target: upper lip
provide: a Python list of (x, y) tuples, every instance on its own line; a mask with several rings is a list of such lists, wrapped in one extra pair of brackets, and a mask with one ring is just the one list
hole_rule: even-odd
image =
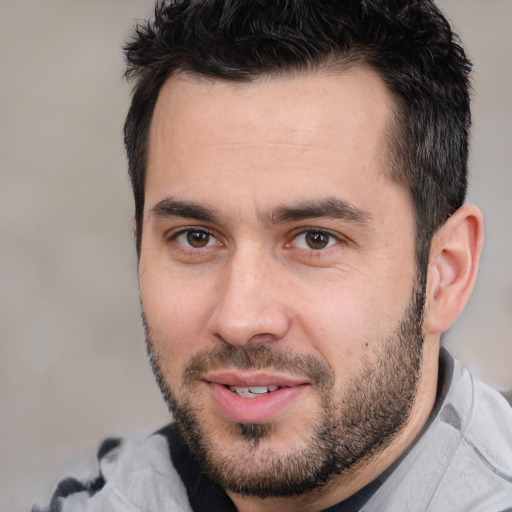
[(304, 378), (277, 374), (269, 372), (253, 371), (254, 370), (245, 371), (230, 369), (224, 369), (222, 370), (209, 372), (203, 376), (203, 380), (212, 383), (229, 386), (245, 387), (260, 386), (276, 385), (280, 387), (291, 387), (300, 385), (309, 384), (308, 380)]

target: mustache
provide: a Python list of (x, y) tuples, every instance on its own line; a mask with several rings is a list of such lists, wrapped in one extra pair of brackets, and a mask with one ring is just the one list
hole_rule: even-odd
[(261, 369), (278, 371), (307, 378), (313, 383), (320, 387), (329, 388), (333, 386), (334, 380), (333, 372), (328, 364), (311, 355), (303, 355), (281, 348), (274, 348), (264, 345), (242, 346), (224, 345), (218, 348), (198, 353), (193, 356), (184, 371), (184, 383), (190, 383), (199, 379), (206, 373), (224, 368), (233, 367), (240, 370)]

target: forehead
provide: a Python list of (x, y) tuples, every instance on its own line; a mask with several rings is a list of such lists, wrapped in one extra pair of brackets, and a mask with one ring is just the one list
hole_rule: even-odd
[[(357, 135), (357, 125), (372, 125), (383, 128), (389, 117), (393, 101), (380, 76), (370, 69), (353, 67), (337, 74), (321, 72), (315, 74), (287, 75), (276, 77), (264, 76), (253, 82), (241, 83), (207, 79), (184, 73), (172, 76), (163, 86), (158, 98), (151, 125), (150, 141), (162, 135), (164, 129), (177, 130), (181, 136), (194, 138), (193, 142), (212, 144), (235, 142), (252, 142), (241, 129), (251, 126), (253, 138), (262, 143), (262, 138), (277, 143), (302, 142), (301, 136), (308, 142), (321, 142), (328, 132), (341, 136)], [(220, 131), (215, 128), (221, 125), (234, 130)], [(340, 120), (344, 122), (344, 133), (340, 133)], [(185, 117), (189, 123), (177, 126)], [(238, 140), (237, 135), (243, 136), (243, 140)]]
[(196, 195), (185, 199), (196, 199), (198, 194), (209, 200), (214, 189), (224, 197), (243, 196), (255, 203), (262, 203), (271, 196), (282, 202), (288, 194), (302, 196), (317, 190), (325, 195), (330, 187), (350, 196), (371, 185), (371, 189), (383, 182), (390, 182), (384, 171), (387, 164), (388, 135), (393, 103), (391, 96), (378, 74), (370, 70), (354, 68), (339, 74), (318, 73), (314, 75), (266, 77), (255, 82), (241, 84), (199, 79), (188, 75), (176, 75), (165, 83), (160, 93), (151, 124), (146, 192), (146, 209), (151, 208), (164, 195)]

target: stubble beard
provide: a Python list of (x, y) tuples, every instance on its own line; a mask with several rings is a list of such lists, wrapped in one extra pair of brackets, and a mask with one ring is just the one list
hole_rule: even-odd
[[(193, 356), (183, 374), (180, 394), (168, 386), (148, 325), (145, 320), (146, 340), (149, 358), (157, 383), (184, 439), (203, 470), (221, 487), (236, 494), (263, 498), (300, 496), (320, 488), (333, 479), (381, 450), (393, 440), (407, 422), (415, 399), (422, 361), (422, 325), (425, 293), (424, 286), (416, 282), (406, 312), (395, 330), (363, 364), (360, 371), (346, 382), (341, 390), (333, 387), (334, 375), (327, 363), (313, 356), (305, 356), (264, 345), (241, 347), (228, 345)], [(318, 412), (314, 418), (297, 418), (297, 422), (310, 421), (308, 437), (302, 440), (302, 444), (284, 455), (271, 447), (272, 436), (280, 429), (277, 423), (232, 425), (229, 434), (234, 441), (229, 452), (216, 441), (218, 434), (202, 421), (203, 413), (195, 404), (194, 395), (200, 378), (206, 371), (229, 366), (243, 369), (261, 369), (289, 372), (293, 375), (305, 376), (311, 381), (319, 396)]]

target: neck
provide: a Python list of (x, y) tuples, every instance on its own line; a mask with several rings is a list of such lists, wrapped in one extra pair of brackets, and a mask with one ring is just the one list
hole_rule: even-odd
[(424, 342), (424, 348), (422, 372), (418, 382), (417, 394), (407, 422), (397, 435), (385, 446), (378, 452), (359, 462), (351, 468), (338, 476), (321, 488), (314, 492), (306, 495), (289, 498), (258, 498), (228, 493), (239, 512), (271, 512), (277, 510), (284, 512), (315, 512), (332, 506), (350, 497), (377, 478), (396, 462), (414, 442), (425, 426), (433, 409), (437, 392), (439, 349), (439, 339), (431, 339), (427, 336)]

